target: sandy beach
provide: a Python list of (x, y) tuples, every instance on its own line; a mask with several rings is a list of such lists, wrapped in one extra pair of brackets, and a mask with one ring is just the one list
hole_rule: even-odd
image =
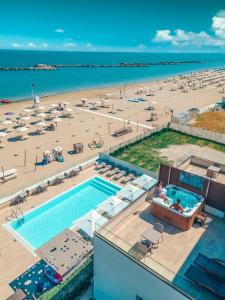
[[(36, 117), (30, 116), (30, 121), (25, 124), (28, 128), (28, 139), (20, 141), (14, 139), (18, 134), (12, 128), (1, 125), (0, 130), (5, 131), (11, 131), (1, 140), (6, 146), (0, 150), (0, 166), (6, 170), (14, 168), (18, 170), (18, 177), (1, 185), (0, 197), (5, 197), (73, 166), (94, 156), (108, 148), (163, 124), (169, 121), (171, 117), (171, 109), (174, 113), (184, 111), (193, 107), (200, 108), (212, 104), (221, 99), (224, 85), (225, 72), (212, 70), (193, 73), (189, 75), (175, 77), (158, 81), (129, 84), (122, 91), (123, 100), (120, 96), (121, 85), (111, 87), (79, 91), (50, 96), (41, 99), (41, 105), (44, 113), (52, 108), (51, 104), (57, 104), (64, 101), (68, 102), (67, 107), (71, 108), (73, 118), (61, 118), (55, 131), (47, 131), (40, 135), (36, 134), (37, 127), (33, 123), (41, 120)], [(63, 148), (64, 163), (54, 162), (44, 166), (38, 166), (35, 171), (35, 161), (41, 162), (43, 152), (59, 146)], [(31, 100), (0, 106), (0, 121), (4, 120), (6, 112), (15, 112), (14, 119), (26, 108), (31, 109), (33, 104)], [(100, 134), (105, 144), (100, 148), (91, 150), (88, 146), (96, 133)], [(112, 132), (125, 126), (132, 126), (133, 132), (117, 138), (110, 136)], [(73, 143), (84, 143), (84, 153), (70, 155), (68, 151), (73, 150)], [(152, 105), (157, 119), (149, 121), (152, 112), (145, 109)], [(99, 98), (106, 99), (106, 103), (109, 107), (103, 108), (99, 107), (101, 102)], [(80, 107), (81, 98), (86, 98), (87, 107)], [(132, 102), (128, 99), (142, 98), (147, 101)]]

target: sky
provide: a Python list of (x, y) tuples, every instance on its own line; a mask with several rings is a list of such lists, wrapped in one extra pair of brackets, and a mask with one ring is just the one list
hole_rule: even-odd
[(149, 52), (225, 52), (225, 0), (0, 0), (0, 49), (60, 50), (73, 51), (116, 51)]

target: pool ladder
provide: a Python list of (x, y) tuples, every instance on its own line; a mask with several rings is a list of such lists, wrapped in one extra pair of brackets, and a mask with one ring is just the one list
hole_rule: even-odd
[(9, 221), (13, 219), (17, 219), (17, 221), (20, 225), (21, 224), (24, 222), (24, 216), (21, 208), (19, 207), (15, 208), (17, 209), (11, 211), (11, 215), (7, 217), (6, 218), (7, 221)]

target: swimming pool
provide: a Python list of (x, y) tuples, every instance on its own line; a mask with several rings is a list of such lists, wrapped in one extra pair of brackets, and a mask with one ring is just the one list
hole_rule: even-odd
[(20, 224), (17, 220), (12, 221), (7, 225), (23, 239), (22, 240), (34, 250), (40, 247), (65, 229), (72, 226), (73, 222), (91, 210), (96, 208), (98, 205), (109, 197), (116, 194), (121, 188), (101, 178), (96, 176), (59, 195), (53, 199), (33, 210), (24, 215), (24, 222)]

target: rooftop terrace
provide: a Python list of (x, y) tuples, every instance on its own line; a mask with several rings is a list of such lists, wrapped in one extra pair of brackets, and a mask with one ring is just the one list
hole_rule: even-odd
[[(115, 247), (124, 252), (139, 262), (145, 267), (165, 280), (171, 283), (188, 294), (195, 299), (208, 299), (213, 300), (217, 298), (212, 294), (200, 288), (193, 286), (189, 280), (184, 275), (184, 273), (200, 252), (210, 257), (225, 259), (224, 248), (225, 243), (224, 228), (225, 224), (223, 220), (208, 215), (206, 225), (203, 228), (196, 224), (189, 231), (182, 231), (167, 223), (162, 221), (151, 215), (150, 210), (150, 203), (143, 197), (114, 218), (97, 232), (97, 235), (105, 239)], [(143, 257), (137, 249), (137, 244), (140, 240), (143, 233), (148, 227), (156, 223), (157, 221), (164, 225), (163, 241), (158, 248), (154, 249), (152, 254)]]

